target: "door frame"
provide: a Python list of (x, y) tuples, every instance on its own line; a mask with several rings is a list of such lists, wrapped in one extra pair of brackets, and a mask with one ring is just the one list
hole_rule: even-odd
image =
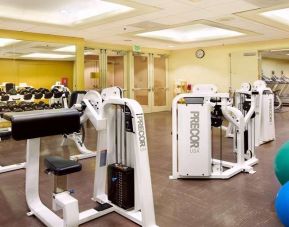
[(147, 67), (148, 71), (147, 80), (148, 80), (148, 84), (147, 88), (141, 88), (137, 90), (148, 90), (148, 105), (142, 105), (143, 111), (146, 113), (165, 111), (167, 111), (170, 109), (169, 104), (169, 89), (168, 68), (168, 58), (169, 57), (165, 56), (166, 76), (166, 87), (164, 88), (166, 91), (166, 105), (164, 106), (154, 106), (154, 59), (156, 56), (156, 54), (148, 53), (138, 53), (130, 52), (129, 55), (129, 63), (130, 67), (129, 80), (129, 88), (130, 98), (134, 99), (134, 92), (137, 88), (134, 88), (134, 56), (136, 55), (143, 56), (147, 57), (148, 61)]

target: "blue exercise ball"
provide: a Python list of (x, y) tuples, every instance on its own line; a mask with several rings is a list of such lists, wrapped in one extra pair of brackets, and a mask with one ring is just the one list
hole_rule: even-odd
[(277, 153), (275, 157), (274, 164), (274, 166), (275, 174), (280, 183), (283, 185), (287, 182), (289, 181), (289, 141), (288, 141), (282, 145)]
[(278, 217), (283, 224), (284, 226), (289, 227), (289, 182), (288, 182), (282, 186), (277, 194), (275, 202), (275, 208)]

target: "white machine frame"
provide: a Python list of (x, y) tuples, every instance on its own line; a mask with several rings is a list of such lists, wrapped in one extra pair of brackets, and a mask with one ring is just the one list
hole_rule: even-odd
[[(261, 80), (254, 81), (252, 88), (249, 83), (243, 83), (240, 89), (235, 91), (235, 107), (240, 108), (240, 94), (248, 94), (250, 97), (254, 92), (258, 92), (256, 100), (256, 107), (255, 112), (256, 114), (254, 122), (254, 128), (255, 146), (259, 146), (265, 143), (272, 141), (276, 139), (275, 134), (274, 108), (274, 95), (271, 89), (267, 87), (265, 82)], [(232, 133), (232, 124), (228, 125), (227, 136), (229, 137), (233, 137)]]
[[(255, 106), (254, 101), (245, 118), (239, 109), (229, 106), (229, 94), (225, 93), (216, 93), (216, 87), (211, 85), (194, 85), (194, 93), (186, 94), (180, 94), (173, 99), (172, 110), (172, 174), (169, 179), (188, 178), (202, 178), (227, 179), (241, 172), (247, 172), (251, 174), (255, 173), (255, 172), (252, 166), (259, 162), (254, 153), (250, 158), (246, 157), (244, 149), (244, 134), (245, 128), (254, 112)], [(237, 154), (237, 160), (235, 163), (214, 159), (211, 156), (212, 149), (211, 144), (211, 109), (215, 104), (211, 102), (211, 98), (215, 98), (220, 99), (221, 110), (224, 117), (236, 127), (236, 141), (237, 145), (235, 149)], [(192, 146), (191, 141), (194, 136), (192, 133), (193, 127), (199, 128), (199, 132), (198, 136), (199, 140), (196, 152), (191, 150)], [(183, 103), (186, 98), (199, 98), (203, 99), (203, 102), (198, 104), (189, 104)], [(194, 119), (191, 114), (195, 113), (195, 111), (199, 113), (199, 122), (202, 122), (208, 126), (200, 125), (194, 125)], [(188, 127), (184, 133), (184, 128), (178, 125), (182, 123)], [(183, 168), (182, 173), (180, 170)]]
[[(88, 100), (92, 103), (97, 104), (109, 99), (113, 98), (116, 99), (121, 99), (123, 96), (123, 92), (121, 88), (114, 86), (116, 87), (111, 87), (103, 89), (100, 95), (96, 90), (94, 90), (88, 91), (82, 98), (78, 99), (76, 103), (72, 108), (81, 110), (81, 103), (83, 99), (87, 99)], [(96, 151), (89, 150), (85, 145), (82, 140), (82, 136), (81, 134), (76, 132), (72, 134), (64, 136), (61, 146), (63, 146), (67, 144), (67, 139), (72, 140), (76, 145), (80, 153), (81, 154), (71, 156), (70, 159), (74, 160), (78, 160), (90, 158), (96, 156)], [(85, 111), (81, 117), (81, 124), (85, 124), (89, 118), (89, 115), (88, 117)], [(100, 115), (100, 109), (99, 109), (95, 111), (98, 113), (96, 114)]]
[[(39, 195), (39, 167), (40, 145), (40, 138), (30, 139), (27, 142), (26, 188), (26, 197), (28, 206), (31, 211), (27, 214), (36, 216), (39, 219), (47, 226), (52, 227), (74, 227), (112, 212), (116, 212), (121, 215), (140, 225), (147, 227), (156, 227), (153, 198), (150, 172), (143, 110), (140, 105), (136, 101), (128, 99), (109, 99), (101, 103), (96, 104), (87, 99), (82, 99), (86, 106), (85, 113), (88, 117), (98, 132), (98, 137), (96, 161), (95, 176), (93, 195), (93, 200), (103, 203), (109, 203), (112, 207), (102, 211), (97, 211), (93, 208), (79, 213), (78, 205), (78, 201), (74, 198), (66, 191), (53, 195), (53, 206), (56, 210), (63, 209), (63, 219), (58, 216), (41, 202)], [(134, 168), (135, 196), (135, 207), (131, 210), (125, 210), (111, 203), (108, 199), (106, 192), (106, 186), (107, 166), (111, 163), (115, 163), (115, 143), (110, 141), (116, 134), (114, 129), (115, 125), (115, 105), (127, 106), (131, 112), (134, 132), (127, 135), (127, 140), (129, 156), (129, 164)], [(105, 156), (105, 164), (102, 163)], [(99, 107), (100, 113), (96, 111)]]

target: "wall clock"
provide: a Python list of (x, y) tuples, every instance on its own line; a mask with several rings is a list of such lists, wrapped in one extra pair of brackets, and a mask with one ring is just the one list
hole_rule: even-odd
[(203, 58), (205, 55), (205, 51), (203, 49), (199, 49), (195, 52), (195, 56), (198, 58)]

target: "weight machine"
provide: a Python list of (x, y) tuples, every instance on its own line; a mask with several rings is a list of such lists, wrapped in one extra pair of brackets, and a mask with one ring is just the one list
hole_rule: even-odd
[[(175, 97), (173, 101), (172, 112), (172, 164), (173, 172), (169, 179), (188, 178), (204, 178), (227, 179), (241, 172), (255, 173), (252, 166), (258, 163), (258, 159), (255, 156), (254, 150), (249, 142), (251, 139), (246, 132), (246, 128), (250, 120), (254, 113), (255, 103), (253, 98), (249, 112), (244, 116), (241, 111), (234, 107), (230, 106), (229, 94), (225, 93), (217, 93), (217, 88), (213, 85), (195, 85), (193, 89), (193, 93), (187, 94), (181, 94)], [(235, 134), (234, 151), (236, 151), (237, 158), (237, 162), (229, 162), (222, 160), (222, 149), (220, 152), (220, 160), (212, 159), (212, 136), (211, 127), (219, 127), (221, 132), (223, 117), (234, 125), (235, 129)]]
[[(69, 135), (65, 135), (62, 142), (62, 146), (66, 144), (68, 139), (73, 141), (76, 145), (80, 153), (80, 154), (69, 157), (73, 160), (85, 159), (88, 158), (95, 157), (97, 151), (88, 150), (84, 143), (85, 137), (85, 125), (89, 117), (89, 112), (85, 111), (83, 104), (83, 99), (89, 100), (90, 103), (94, 105), (100, 105), (104, 101), (113, 98), (122, 98), (123, 94), (122, 89), (118, 87), (109, 87), (111, 88), (106, 88), (102, 90), (101, 94), (94, 90), (88, 91), (89, 92), (83, 91), (76, 91), (71, 94), (70, 108), (79, 110), (81, 114), (81, 132), (75, 132)], [(100, 112), (100, 109), (95, 109), (96, 112), (99, 116)]]
[[(274, 109), (274, 95), (271, 89), (267, 87), (265, 82), (261, 80), (258, 80), (253, 83), (253, 87), (248, 83), (242, 84), (241, 88), (235, 92), (235, 107), (242, 111), (240, 112), (246, 113), (251, 99), (252, 95), (256, 96), (256, 103), (255, 116), (252, 129), (253, 129), (253, 133), (255, 140), (255, 146), (259, 146), (265, 143), (270, 141), (275, 140), (275, 132)], [(229, 124), (227, 132), (228, 137), (232, 136), (231, 132), (233, 127), (232, 128), (233, 124)]]
[[(26, 198), (28, 206), (31, 211), (27, 215), (34, 215), (45, 225), (51, 227), (74, 227), (112, 212), (116, 212), (121, 215), (140, 225), (147, 227), (156, 227), (153, 200), (148, 154), (144, 116), (141, 106), (135, 100), (127, 99), (109, 99), (101, 103), (93, 103), (88, 99), (84, 98), (82, 104), (85, 113), (98, 132), (98, 138), (93, 198), (96, 203), (97, 207), (79, 213), (78, 202), (67, 188), (67, 175), (81, 170), (81, 164), (73, 160), (68, 160), (58, 157), (46, 157), (45, 162), (48, 172), (54, 175), (55, 190), (52, 197), (54, 211), (63, 210), (63, 218), (61, 218), (41, 202), (39, 195), (39, 168), (40, 146), (40, 137), (61, 134), (70, 134), (80, 130), (80, 115), (77, 110), (67, 109), (51, 110), (7, 114), (4, 116), (12, 122), (12, 137), (17, 140), (27, 139), (26, 189)], [(65, 184), (59, 185), (60, 180)]]

